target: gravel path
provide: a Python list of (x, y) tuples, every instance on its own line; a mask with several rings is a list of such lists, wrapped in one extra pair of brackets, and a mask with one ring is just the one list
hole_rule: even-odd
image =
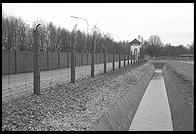
[(172, 131), (173, 129), (171, 115), (168, 100), (166, 91), (165, 86), (164, 80), (162, 76), (162, 70), (158, 69), (156, 69), (153, 77), (149, 84), (137, 110), (129, 130), (132, 131)]
[(2, 103), (2, 131), (9, 130), (23, 131), (42, 130), (47, 131), (51, 130), (70, 131), (72, 130), (77, 131), (84, 131), (96, 124), (101, 116), (127, 93), (128, 87), (133, 86), (146, 71), (146, 68), (149, 67), (149, 62), (137, 68), (135, 68), (128, 66), (114, 71), (110, 71), (106, 74), (98, 75), (92, 78), (83, 78), (79, 80), (74, 84), (72, 83), (58, 84), (53, 87), (46, 88), (41, 90), (41, 96), (28, 95), (6, 102)]

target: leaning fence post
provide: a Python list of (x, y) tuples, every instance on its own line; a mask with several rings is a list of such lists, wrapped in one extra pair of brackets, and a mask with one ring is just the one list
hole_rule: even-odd
[(34, 42), (33, 49), (33, 62), (34, 78), (34, 85), (33, 90), (34, 88), (34, 94), (39, 95), (40, 95), (40, 49), (38, 41), (39, 39), (39, 34), (37, 29), (40, 24), (39, 23), (36, 27), (36, 30), (33, 31)]
[(107, 69), (106, 71), (107, 65), (107, 48), (104, 48), (104, 73), (106, 73)]

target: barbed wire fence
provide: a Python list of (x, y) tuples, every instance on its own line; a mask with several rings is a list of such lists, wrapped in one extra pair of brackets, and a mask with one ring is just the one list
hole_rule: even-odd
[[(78, 80), (82, 78), (95, 77), (90, 73), (93, 65), (94, 66), (93, 73), (95, 75), (102, 73), (106, 73), (107, 71), (114, 70), (123, 66), (123, 67), (137, 63), (133, 60), (133, 55), (127, 56), (120, 54), (113, 52), (113, 54), (107, 54), (106, 48), (104, 48), (98, 54), (96, 53), (93, 58), (92, 56), (95, 52), (93, 50), (90, 57), (91, 61), (89, 66), (89, 59), (86, 59), (86, 62), (84, 57), (79, 57), (84, 59), (83, 62), (85, 62), (88, 64), (83, 63), (83, 66), (77, 66), (75, 58), (72, 60), (78, 53), (72, 54), (73, 51), (75, 51), (75, 47), (72, 48), (71, 54), (70, 54), (69, 50), (66, 54), (61, 54), (61, 52), (52, 52), (48, 49), (45, 53), (47, 60), (46, 71), (40, 72), (44, 70), (44, 67), (40, 68), (40, 66), (44, 66), (40, 60), (42, 56), (43, 58), (44, 52), (40, 54), (40, 50), (41, 49), (37, 48), (37, 55), (32, 51), (28, 50), (28, 47), (26, 46), (24, 52), (16, 50), (12, 51), (10, 50), (6, 51), (7, 55), (7, 77), (5, 76), (1, 77), (3, 78), (2, 83), (3, 81), (2, 100), (10, 99), (25, 94), (33, 93), (39, 95), (42, 88), (43, 89), (49, 87), (50, 93), (54, 86), (54, 85), (58, 85), (71, 82), (75, 83), (76, 78)], [(37, 56), (37, 60), (39, 68), (37, 71), (39, 72), (38, 80), (35, 81), (34, 75), (31, 71), (32, 64), (35, 65), (34, 56)], [(13, 72), (10, 64), (14, 63), (18, 63), (15, 66), (16, 74), (12, 74)], [(39, 37), (35, 38), (34, 36), (34, 44), (40, 45), (39, 42)], [(19, 68), (18, 62), (20, 62), (24, 67)], [(75, 40), (73, 35), (73, 40), (70, 42), (72, 46)], [(35, 82), (37, 82), (38, 88), (35, 89)], [(11, 53), (15, 54), (15, 61), (12, 60), (14, 57)], [(62, 60), (66, 60), (63, 66)], [(83, 54), (83, 56), (87, 57), (87, 54)], [(131, 63), (128, 62), (131, 57)], [(127, 65), (126, 65), (125, 61), (128, 61)], [(35, 31), (38, 32), (37, 27)], [(72, 71), (74, 67), (74, 73)], [(34, 21), (30, 23), (35, 23)], [(36, 44), (35, 42), (36, 39)], [(44, 57), (42, 60), (43, 61)], [(34, 71), (34, 66), (33, 69)]]

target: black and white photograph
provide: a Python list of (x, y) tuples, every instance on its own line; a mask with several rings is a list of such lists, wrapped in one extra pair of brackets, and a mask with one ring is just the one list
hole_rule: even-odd
[(194, 3), (2, 3), (2, 119), (2, 131), (194, 131), (194, 15)]

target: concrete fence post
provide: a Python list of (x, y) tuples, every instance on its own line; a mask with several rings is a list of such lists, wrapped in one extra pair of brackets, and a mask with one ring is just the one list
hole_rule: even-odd
[(49, 70), (49, 65), (50, 67), (49, 60), (49, 51), (47, 49), (46, 53), (47, 51), (47, 70)]
[(67, 54), (67, 68), (69, 68), (69, 67), (70, 59), (69, 61), (70, 57), (70, 53), (68, 51)]
[(94, 53), (95, 49), (94, 51), (95, 47), (94, 48), (95, 44), (95, 41), (92, 42), (92, 46), (91, 55), (92, 53), (91, 60), (91, 77), (94, 77)]
[(18, 67), (17, 69), (18, 65), (18, 50), (16, 48), (15, 53), (15, 71), (16, 75), (17, 73)]
[(132, 50), (130, 53), (131, 59), (131, 66), (133, 64), (132, 60), (133, 60), (132, 56), (133, 58), (132, 54)]
[(57, 51), (58, 57), (58, 69), (60, 69), (60, 53), (61, 52)]
[(104, 48), (104, 73), (108, 72), (107, 71), (107, 48)]
[(88, 50), (86, 54), (87, 54), (87, 66), (88, 64)]
[(77, 58), (76, 60), (77, 56), (77, 53), (75, 49), (75, 56), (74, 54), (75, 58), (75, 66), (77, 66), (76, 61), (77, 63)]
[(33, 62), (34, 78), (34, 85), (33, 90), (34, 88), (34, 94), (39, 95), (40, 95), (40, 49), (38, 41), (39, 39), (39, 32), (38, 34), (37, 28), (39, 25), (36, 27), (36, 30), (33, 31), (34, 42), (33, 49)]
[(97, 52), (95, 52), (95, 64), (97, 64)]
[(71, 83), (75, 83), (75, 44), (74, 40), (75, 42), (74, 37), (75, 36), (74, 34), (72, 38), (71, 41), (72, 39), (71, 44)]
[(129, 65), (129, 52), (127, 56), (128, 62), (128, 67)]
[(126, 65), (126, 54), (124, 52), (123, 56), (124, 54), (124, 68)]
[(83, 49), (81, 52), (81, 66), (83, 66)]
[(119, 52), (119, 68), (121, 68), (121, 54)]
[(99, 59), (100, 63), (99, 61), (100, 65), (102, 62), (102, 53), (100, 51), (99, 56), (100, 61)]
[(115, 68), (115, 47), (113, 47), (113, 71)]

